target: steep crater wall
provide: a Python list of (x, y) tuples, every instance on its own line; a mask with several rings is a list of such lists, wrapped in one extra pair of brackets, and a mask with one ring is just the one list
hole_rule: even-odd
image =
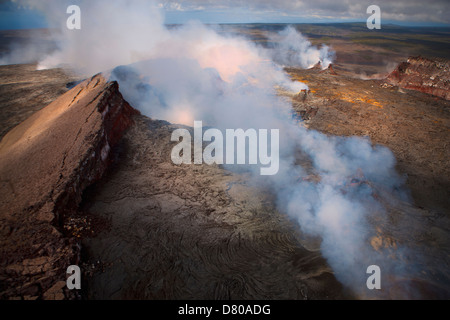
[(449, 61), (441, 59), (432, 60), (418, 56), (420, 57), (410, 57), (407, 61), (400, 64), (398, 66), (386, 79), (389, 84), (430, 94), (450, 101), (450, 66)]
[(0, 143), (0, 240), (2, 244), (0, 251), (0, 299), (62, 299), (71, 297), (65, 288), (66, 269), (69, 265), (78, 263), (80, 250), (77, 237), (69, 236), (64, 230), (65, 219), (78, 209), (83, 190), (102, 177), (110, 162), (111, 149), (119, 140), (127, 128), (133, 124), (132, 116), (138, 113), (125, 101), (120, 93), (116, 82), (109, 82), (100, 74), (80, 84), (32, 116), (9, 132)]

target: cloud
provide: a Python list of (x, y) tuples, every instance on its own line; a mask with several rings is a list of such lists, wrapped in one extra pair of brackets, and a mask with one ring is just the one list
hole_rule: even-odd
[[(252, 21), (271, 22), (290, 22), (297, 21), (318, 22), (348, 20), (365, 21), (368, 16), (366, 12), (368, 6), (375, 4), (381, 7), (382, 19), (390, 21), (408, 22), (437, 23), (450, 24), (450, 2), (446, 0), (432, 0), (425, 3), (419, 0), (379, 0), (375, 2), (371, 0), (342, 0), (338, 1), (332, 0), (295, 0), (221, 0), (217, 1), (203, 0), (161, 0), (157, 3), (170, 15), (183, 15), (185, 21), (191, 19), (209, 20), (206, 22), (237, 22), (236, 19), (246, 22)], [(41, 8), (47, 5), (49, 0), (0, 0), (0, 5), (15, 3), (23, 8)], [(70, 5), (78, 2), (71, 0)], [(61, 4), (69, 3), (63, 0)], [(111, 1), (113, 7), (115, 1)], [(199, 12), (204, 14), (199, 16)]]
[(365, 20), (367, 16), (366, 10), (369, 5), (376, 4), (380, 6), (384, 19), (398, 21), (450, 23), (450, 18), (448, 14), (450, 11), (450, 2), (447, 0), (435, 0), (426, 2), (415, 0), (399, 0), (395, 1), (387, 0), (378, 0), (375, 4), (373, 0), (365, 0), (361, 1), (353, 0), (343, 0), (339, 1), (331, 0), (300, 1), (284, 0), (275, 1), (271, 0), (225, 0), (221, 1), (197, 0), (180, 1), (170, 0), (160, 2), (167, 11), (176, 10), (182, 10), (187, 11), (202, 8), (205, 10), (226, 10), (235, 11), (239, 9), (246, 10), (250, 12), (254, 12), (271, 14), (276, 13), (280, 15), (295, 16), (302, 18), (322, 18), (339, 20), (342, 19), (352, 19)]

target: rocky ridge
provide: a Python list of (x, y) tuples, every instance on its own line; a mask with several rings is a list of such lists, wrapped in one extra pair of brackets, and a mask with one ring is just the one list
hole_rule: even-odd
[(432, 60), (419, 56), (417, 57), (410, 57), (406, 62), (400, 63), (394, 71), (390, 73), (386, 80), (389, 84), (403, 88), (414, 90), (430, 94), (450, 101), (450, 62), (442, 59), (434, 59)]
[(65, 228), (66, 221), (78, 208), (82, 193), (89, 185), (101, 178), (110, 162), (111, 148), (118, 142), (125, 130), (133, 124), (132, 115), (138, 113), (123, 99), (116, 82), (109, 82), (101, 75), (96, 75), (68, 92), (43, 109), (39, 111), (5, 135), (0, 144), (0, 237), (2, 245), (0, 251), (0, 299), (59, 299), (70, 298), (69, 292), (65, 291), (66, 268), (70, 265), (78, 263), (80, 247), (77, 239), (78, 235)]

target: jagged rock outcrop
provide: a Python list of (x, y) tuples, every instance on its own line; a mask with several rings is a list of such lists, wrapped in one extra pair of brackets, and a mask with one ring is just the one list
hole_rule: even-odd
[(431, 60), (426, 58), (420, 57), (410, 57), (407, 61), (402, 63), (388, 76), (386, 80), (389, 84), (430, 94), (450, 101), (450, 62), (442, 59)]
[(323, 70), (322, 64), (319, 60), (314, 66), (309, 69), (311, 70)]
[(330, 63), (328, 67), (320, 72), (324, 74), (336, 75), (337, 75), (337, 74), (334, 69), (333, 66), (334, 65)]
[(110, 161), (110, 150), (118, 141), (126, 129), (133, 124), (132, 115), (138, 113), (123, 99), (116, 82), (109, 82), (101, 75), (97, 75), (77, 86), (40, 111), (35, 114), (9, 132), (0, 143), (0, 240), (2, 244), (0, 248), (0, 299), (18, 298), (23, 299), (63, 299), (69, 297), (68, 291), (64, 292), (67, 266), (78, 263), (79, 255), (79, 247), (76, 238), (66, 235), (63, 228), (65, 218), (76, 211), (85, 188), (102, 177)]

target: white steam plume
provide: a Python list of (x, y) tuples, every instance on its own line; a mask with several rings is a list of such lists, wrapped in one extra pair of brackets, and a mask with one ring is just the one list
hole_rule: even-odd
[(25, 35), (23, 31), (8, 31), (12, 34), (11, 38), (8, 37), (7, 43), (2, 44), (5, 46), (3, 52), (0, 52), (0, 65), (6, 65), (30, 63), (36, 63), (47, 56), (56, 49), (53, 41), (49, 41), (42, 30), (35, 30), (32, 32), (28, 31), (25, 38), (20, 37)]
[(273, 34), (269, 37), (269, 41), (273, 44), (273, 49), (271, 50), (271, 54), (274, 61), (285, 66), (298, 66), (302, 68), (309, 68), (314, 67), (319, 61), (321, 66), (324, 70), (331, 64), (335, 57), (335, 52), (325, 45), (320, 48), (314, 47), (308, 39), (307, 39), (293, 27), (289, 26), (278, 34)]
[[(328, 67), (332, 54), (326, 46), (317, 49), (291, 27), (279, 34), (279, 45), (269, 49), (262, 48), (240, 37), (224, 36), (199, 23), (191, 23), (169, 31), (163, 24), (163, 17), (157, 7), (146, 1), (79, 1), (83, 14), (82, 31), (65, 31), (65, 12), (58, 0), (58, 6), (51, 6), (55, 1), (41, 1), (38, 6), (55, 22), (55, 17), (60, 17), (62, 37), (58, 36), (60, 50), (42, 61), (41, 67), (53, 67), (64, 63), (90, 74), (114, 68), (110, 75), (119, 82), (121, 91), (129, 102), (148, 116), (190, 125), (196, 120), (202, 120), (208, 125), (221, 129), (280, 129), (280, 172), (274, 176), (259, 177), (259, 168), (253, 168), (256, 173), (254, 179), (270, 185), (276, 194), (279, 209), (296, 219), (304, 232), (322, 239), (320, 247), (339, 280), (358, 293), (366, 292), (366, 267), (375, 264), (395, 276), (400, 260), (393, 262), (387, 253), (374, 250), (368, 240), (376, 233), (369, 220), (374, 215), (383, 216), (385, 211), (377, 196), (377, 190), (403, 197), (399, 189), (403, 182), (394, 170), (395, 158), (386, 147), (372, 147), (370, 141), (360, 138), (331, 137), (299, 126), (291, 119), (291, 105), (277, 96), (274, 87), (281, 86), (296, 92), (307, 87), (303, 83), (290, 81), (280, 65), (295, 65), (308, 68), (320, 61), (323, 67)], [(311, 166), (302, 166), (296, 162), (300, 154)]]

